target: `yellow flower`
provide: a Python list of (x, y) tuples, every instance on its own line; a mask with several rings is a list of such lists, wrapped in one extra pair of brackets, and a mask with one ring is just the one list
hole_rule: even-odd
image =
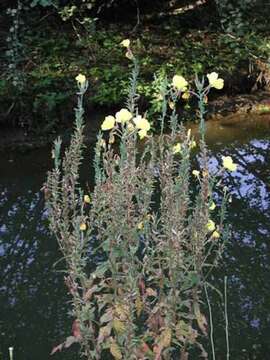
[(207, 76), (209, 83), (210, 86), (219, 90), (223, 88), (224, 86), (224, 80), (222, 78), (218, 78), (218, 74), (215, 72), (211, 72), (213, 73), (207, 74)]
[(81, 223), (80, 225), (80, 229), (81, 231), (85, 231), (87, 227), (85, 223)]
[(195, 177), (199, 177), (200, 173), (201, 172), (197, 170), (193, 170), (192, 173)]
[(115, 116), (116, 122), (120, 123), (124, 123), (130, 120), (134, 116), (126, 109), (121, 109), (121, 110), (117, 112)]
[(133, 54), (129, 48), (125, 55), (129, 60), (132, 60), (134, 58)]
[(230, 171), (236, 171), (237, 167), (237, 164), (235, 164), (230, 156), (222, 156), (223, 166), (224, 168), (229, 170)]
[(206, 227), (209, 232), (211, 232), (215, 230), (215, 222), (210, 219), (209, 220), (206, 226)]
[(103, 122), (101, 126), (101, 128), (103, 131), (110, 130), (114, 127), (116, 119), (115, 121), (115, 118), (113, 116), (109, 115), (110, 116), (106, 116), (104, 121)]
[(129, 39), (125, 39), (119, 44), (126, 48), (129, 48), (130, 46), (130, 40)]
[(209, 210), (212, 211), (216, 208), (216, 204), (212, 201), (209, 207)]
[(142, 222), (140, 222), (137, 226), (138, 229), (141, 230), (144, 228), (144, 223)]
[(91, 202), (90, 196), (88, 195), (84, 195), (84, 202), (88, 204)]
[(188, 100), (190, 96), (190, 93), (187, 91), (186, 91), (182, 94), (182, 98), (185, 100)]
[(183, 76), (177, 75), (176, 74), (173, 78), (172, 83), (173, 85), (177, 90), (185, 92), (187, 89), (188, 83)]
[(196, 147), (196, 145), (197, 145), (195, 140), (192, 140), (190, 143), (190, 147), (189, 145), (190, 149), (192, 149)]
[(138, 131), (139, 138), (142, 139), (146, 137), (147, 135), (147, 130), (142, 129)]
[(76, 79), (77, 83), (80, 85), (84, 85), (86, 81), (86, 79), (85, 75), (81, 74), (80, 74), (78, 75), (77, 75), (75, 79)]
[(175, 103), (173, 101), (169, 101), (168, 104), (171, 110), (173, 110), (175, 107)]
[(135, 117), (133, 121), (134, 121), (136, 128), (141, 130), (145, 130), (146, 132), (150, 130), (150, 124), (147, 119), (143, 118), (141, 115), (137, 115), (139, 116)]
[(182, 144), (178, 143), (177, 144), (173, 146), (172, 151), (173, 149), (173, 154), (180, 153), (181, 151), (181, 145)]
[(134, 131), (134, 125), (132, 123), (128, 123), (127, 126), (127, 130), (130, 132)]
[(220, 236), (219, 232), (215, 230), (212, 235), (212, 237), (217, 239), (221, 237)]

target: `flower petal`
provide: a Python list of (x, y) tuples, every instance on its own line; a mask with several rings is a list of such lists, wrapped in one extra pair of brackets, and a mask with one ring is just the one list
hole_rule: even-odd
[(124, 47), (129, 48), (130, 44), (130, 40), (129, 39), (125, 39), (119, 44), (122, 45)]
[(110, 130), (114, 127), (116, 121), (114, 117), (110, 115), (108, 116), (106, 116), (104, 121), (103, 122), (101, 126), (101, 128), (103, 131)]
[(147, 119), (144, 118), (140, 115), (138, 115), (138, 116), (134, 118), (134, 121), (133, 119), (135, 125), (137, 129), (149, 131), (150, 129), (150, 124)]
[(215, 227), (215, 222), (212, 220), (210, 218), (206, 225), (207, 230), (210, 232), (214, 231), (216, 226)]
[(124, 123), (132, 119), (133, 115), (126, 109), (122, 109), (118, 112), (117, 112), (115, 116), (116, 122), (120, 123)]
[(188, 83), (183, 76), (179, 75), (174, 75), (173, 80), (172, 78), (172, 83), (175, 88), (180, 91), (186, 91), (188, 84)]
[(79, 85), (84, 85), (85, 81), (86, 83), (86, 79), (85, 75), (81, 74), (78, 74), (75, 79), (76, 79), (76, 80)]
[(235, 164), (230, 156), (222, 156), (223, 167), (226, 169), (228, 169), (230, 171), (236, 171), (237, 167), (237, 164)]

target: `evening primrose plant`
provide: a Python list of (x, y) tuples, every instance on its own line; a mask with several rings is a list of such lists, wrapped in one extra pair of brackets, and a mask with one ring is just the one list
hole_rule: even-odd
[[(70, 144), (61, 157), (61, 139), (56, 139), (53, 153), (55, 168), (49, 172), (45, 190), (51, 230), (56, 236), (66, 262), (66, 272), (65, 281), (69, 290), (74, 319), (73, 334), (62, 344), (56, 347), (53, 352), (66, 348), (74, 342), (80, 342), (83, 357), (90, 360), (105, 359), (188, 359), (190, 352), (207, 360), (208, 356), (202, 344), (208, 336), (207, 320), (202, 308), (202, 288), (207, 285), (210, 270), (218, 264), (228, 232), (224, 226), (226, 192), (222, 203), (218, 207), (213, 200), (213, 189), (222, 181), (219, 176), (210, 174), (208, 149), (204, 141), (203, 113), (201, 116), (201, 139), (198, 145), (201, 160), (199, 169), (192, 169), (191, 155), (195, 144), (190, 131), (179, 122), (175, 107), (168, 113), (168, 101), (174, 103), (187, 91), (196, 95), (203, 102), (211, 87), (222, 87), (216, 76), (210, 74), (209, 84), (205, 86), (197, 80), (199, 87), (196, 91), (191, 90), (192, 86), (181, 75), (176, 75), (171, 82), (166, 79), (160, 88), (162, 99), (162, 108), (160, 116), (160, 134), (154, 137), (151, 133), (151, 126), (147, 113), (141, 113), (137, 106), (137, 95), (136, 90), (138, 70), (138, 64), (131, 50), (129, 41), (125, 40), (121, 45), (125, 47), (134, 66), (126, 106), (115, 113), (105, 117), (96, 141), (93, 163), (95, 171), (95, 183), (91, 191), (81, 188), (79, 174), (83, 155), (84, 143), (83, 98), (88, 86), (86, 78), (81, 74), (76, 77), (78, 88), (78, 103), (75, 113), (75, 128)], [(223, 165), (230, 170), (235, 170), (227, 158)], [(169, 131), (165, 130), (164, 121), (169, 122)]]

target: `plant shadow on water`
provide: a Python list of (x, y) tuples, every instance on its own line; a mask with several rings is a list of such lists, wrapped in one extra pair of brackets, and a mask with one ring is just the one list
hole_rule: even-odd
[[(223, 264), (214, 272), (214, 283), (222, 292), (224, 276), (228, 276), (228, 300), (229, 330), (232, 359), (268, 359), (270, 348), (269, 338), (270, 332), (270, 288), (269, 279), (270, 253), (269, 249), (270, 243), (270, 171), (269, 167), (270, 159), (270, 141), (254, 139), (240, 147), (236, 144), (222, 151), (223, 155), (230, 154), (238, 165), (237, 173), (229, 174), (226, 178), (226, 185), (232, 195), (232, 200), (228, 207), (227, 221), (231, 228), (231, 237), (226, 247), (223, 257)], [(217, 325), (215, 329), (216, 346), (220, 355), (226, 353), (225, 343), (224, 320), (222, 325), (222, 308), (216, 309), (214, 321)], [(213, 157), (211, 166), (215, 166), (217, 159)], [(212, 297), (213, 304), (217, 302), (218, 298)]]
[[(7, 358), (8, 346), (15, 346), (14, 360), (50, 359), (49, 354), (52, 348), (70, 334), (72, 321), (67, 315), (69, 308), (67, 291), (63, 279), (64, 263), (56, 241), (49, 233), (44, 204), (43, 195), (40, 190), (46, 177), (46, 171), (51, 167), (50, 150), (47, 148), (25, 154), (7, 154), (1, 157), (0, 168), (1, 179), (0, 188), (0, 254), (1, 258), (0, 269), (0, 350), (2, 357)], [(230, 155), (239, 166), (237, 172), (228, 174), (224, 179), (233, 198), (228, 208), (227, 222), (231, 228), (231, 237), (226, 247), (221, 266), (212, 275), (212, 282), (222, 293), (224, 286), (224, 276), (228, 276), (228, 307), (230, 347), (231, 359), (266, 359), (270, 349), (269, 341), (270, 331), (270, 285), (268, 280), (270, 263), (270, 211), (270, 169), (270, 141), (265, 130), (247, 132), (246, 137), (237, 142), (233, 136), (233, 129), (228, 129), (232, 136), (225, 139), (224, 132), (215, 136), (215, 147), (210, 135), (211, 165), (213, 169), (221, 160), (221, 156)], [(213, 311), (214, 333), (217, 359), (225, 359), (226, 348), (222, 299), (212, 290), (210, 296)], [(73, 349), (54, 355), (52, 359), (65, 359), (74, 358), (77, 346)], [(85, 169), (89, 171), (89, 155)], [(221, 195), (216, 193), (216, 203)]]

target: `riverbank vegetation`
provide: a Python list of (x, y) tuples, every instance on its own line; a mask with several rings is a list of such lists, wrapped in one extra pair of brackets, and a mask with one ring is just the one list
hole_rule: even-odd
[[(1, 108), (0, 122), (2, 126), (22, 127), (27, 133), (48, 134), (62, 127), (69, 127), (72, 111), (73, 77), (81, 71), (89, 80), (89, 95), (86, 99), (86, 112), (102, 107), (115, 108), (125, 99), (129, 73), (131, 68), (129, 60), (123, 57), (119, 44), (123, 38), (132, 38), (141, 67), (138, 89), (141, 106), (154, 114), (160, 110), (160, 101), (157, 89), (164, 76), (172, 76), (174, 72), (179, 72), (188, 79), (190, 75), (196, 73), (200, 76), (213, 70), (218, 71), (225, 80), (225, 87), (221, 93), (213, 92), (209, 100), (220, 94), (233, 95), (247, 93), (269, 86), (269, 26), (264, 14), (269, 5), (264, 0), (210, 1), (156, 1), (154, 7), (151, 1), (120, 0), (108, 1), (24, 1), (3, 1), (2, 7), (5, 11), (1, 14), (2, 33), (4, 41), (1, 45), (3, 52), (1, 59), (1, 78), (0, 82)], [(197, 104), (192, 97), (188, 99), (182, 99), (178, 105), (183, 119), (191, 118)]]

